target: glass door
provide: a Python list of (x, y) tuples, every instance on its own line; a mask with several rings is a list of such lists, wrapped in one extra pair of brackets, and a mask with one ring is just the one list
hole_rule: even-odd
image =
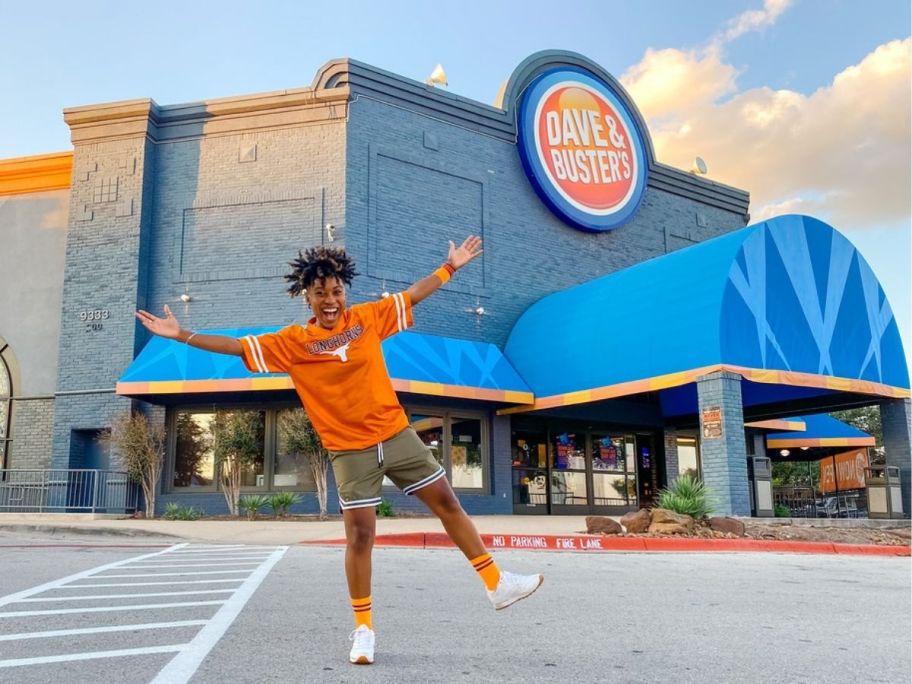
[(550, 446), (551, 467), (550, 486), (552, 513), (583, 514), (589, 510), (589, 502), (585, 448), (585, 434), (578, 434), (574, 432), (559, 432), (551, 435)]
[(518, 430), (512, 433), (512, 490), (514, 514), (545, 514), (549, 513), (548, 498), (548, 485), (547, 440), (544, 432)]
[(620, 434), (593, 433), (591, 437), (591, 461), (593, 486), (593, 512), (613, 514), (636, 508), (638, 503), (635, 446), (632, 436)]

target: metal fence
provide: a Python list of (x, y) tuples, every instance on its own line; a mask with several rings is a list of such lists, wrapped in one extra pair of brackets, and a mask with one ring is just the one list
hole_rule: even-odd
[(783, 486), (773, 488), (773, 494), (774, 504), (787, 507), (790, 517), (819, 518), (850, 517), (867, 517), (866, 499), (864, 495), (864, 490), (852, 490), (821, 496), (811, 487), (797, 487)]
[(140, 502), (140, 489), (138, 484), (130, 480), (126, 472), (103, 470), (77, 469), (0, 469), (0, 512), (54, 512), (129, 513), (135, 512)]

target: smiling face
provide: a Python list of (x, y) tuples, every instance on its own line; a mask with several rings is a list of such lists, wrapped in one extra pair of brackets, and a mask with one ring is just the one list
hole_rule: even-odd
[(339, 320), (346, 305), (346, 291), (343, 283), (337, 277), (328, 277), (324, 279), (317, 279), (306, 291), (306, 299), (314, 314), (318, 326), (329, 330), (333, 329)]

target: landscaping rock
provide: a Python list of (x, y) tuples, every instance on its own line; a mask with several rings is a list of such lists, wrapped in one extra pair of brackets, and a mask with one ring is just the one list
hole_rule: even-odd
[(651, 522), (651, 517), (648, 510), (644, 509), (640, 509), (639, 511), (626, 513), (621, 519), (620, 523), (628, 533), (643, 533), (647, 531)]
[(715, 531), (731, 534), (739, 537), (743, 537), (745, 533), (745, 526), (743, 522), (732, 518), (724, 517), (711, 517), (709, 520), (709, 526)]
[(679, 514), (666, 509), (656, 508), (651, 512), (651, 523), (648, 529), (648, 533), (677, 534), (692, 534), (694, 527), (694, 520), (691, 516)]
[(621, 525), (616, 521), (611, 518), (602, 516), (586, 516), (587, 533), (592, 534), (620, 534), (622, 531)]

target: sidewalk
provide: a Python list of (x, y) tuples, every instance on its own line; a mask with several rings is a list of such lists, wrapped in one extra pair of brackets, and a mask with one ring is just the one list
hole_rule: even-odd
[[(74, 514), (23, 514), (1, 513), (0, 532), (28, 532), (51, 537), (58, 543), (97, 536), (107, 537), (107, 544), (116, 539), (125, 543), (177, 543), (182, 542), (266, 545), (286, 545), (305, 544), (344, 545), (344, 528), (341, 520), (309, 521), (260, 519), (256, 521), (231, 520), (170, 521), (162, 519), (151, 520)], [(735, 539), (709, 539), (684, 537), (608, 536), (587, 535), (585, 516), (500, 516), (476, 516), (472, 518), (486, 545), (494, 549), (510, 549), (591, 552), (775, 552), (905, 556), (910, 556), (910, 547), (739, 538)], [(453, 548), (439, 520), (429, 517), (410, 518), (378, 518), (376, 545), (381, 546), (432, 548)], [(857, 520), (853, 524), (876, 527), (909, 525), (909, 521), (879, 521)]]

